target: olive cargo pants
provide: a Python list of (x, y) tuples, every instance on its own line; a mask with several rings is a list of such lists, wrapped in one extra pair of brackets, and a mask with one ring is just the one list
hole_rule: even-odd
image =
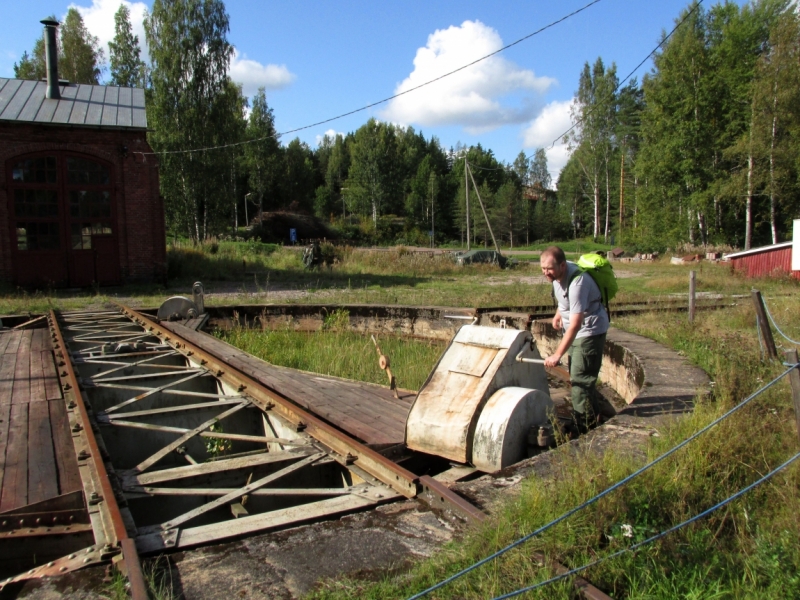
[(590, 337), (576, 338), (568, 351), (570, 378), (572, 386), (571, 395), (575, 423), (583, 429), (593, 422), (599, 412), (596, 396), (596, 384), (601, 366), (606, 333)]

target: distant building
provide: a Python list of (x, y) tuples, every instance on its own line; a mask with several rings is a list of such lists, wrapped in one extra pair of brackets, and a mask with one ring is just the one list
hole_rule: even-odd
[(792, 277), (800, 280), (800, 270), (792, 270), (792, 261), (793, 241), (776, 244), (729, 254), (725, 258), (731, 262), (733, 269), (749, 277), (762, 277), (776, 274), (788, 274)]
[[(0, 163), (5, 167), (0, 180), (0, 278), (21, 286), (80, 287), (138, 281), (163, 280), (166, 274), (166, 253), (163, 203), (160, 197), (157, 162), (146, 139), (147, 128), (143, 89), (75, 84), (58, 80), (55, 53), (48, 50), (48, 78), (46, 82), (0, 78)], [(45, 20), (46, 41), (55, 40), (57, 22)]]

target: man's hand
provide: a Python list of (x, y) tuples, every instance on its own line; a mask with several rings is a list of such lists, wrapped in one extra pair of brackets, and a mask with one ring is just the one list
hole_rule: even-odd
[(553, 318), (552, 324), (553, 328), (560, 332), (562, 328), (562, 318), (560, 312), (561, 311), (556, 310), (556, 313)]
[(559, 365), (562, 357), (562, 355), (556, 353), (548, 357), (544, 361), (544, 367), (554, 367)]

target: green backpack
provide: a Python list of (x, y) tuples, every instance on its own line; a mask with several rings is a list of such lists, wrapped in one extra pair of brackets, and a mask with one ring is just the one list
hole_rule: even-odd
[(579, 273), (586, 273), (590, 275), (600, 289), (602, 302), (609, 314), (609, 303), (615, 296), (618, 290), (618, 284), (611, 263), (604, 257), (594, 253), (582, 255), (577, 262), (578, 270), (569, 281), (568, 286)]

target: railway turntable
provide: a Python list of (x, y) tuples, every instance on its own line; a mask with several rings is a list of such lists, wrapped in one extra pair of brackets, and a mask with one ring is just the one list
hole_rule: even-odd
[[(544, 372), (530, 332), (468, 325), (460, 329), (419, 394), (272, 366), (185, 324), (155, 318), (122, 306), (115, 310), (49, 313), (46, 329), (2, 334), (4, 385), (13, 391), (8, 403), (0, 405), (8, 432), (1, 501), (5, 502), (7, 486), (19, 495), (25, 481), (27, 495), (12, 505), (3, 503), (6, 550), (17, 562), (6, 562), (4, 587), (112, 560), (129, 577), (134, 598), (145, 591), (138, 556), (178, 550), (329, 518), (413, 496), (472, 521), (485, 516), (431, 475), (444, 471), (491, 472), (523, 458), (530, 428), (548, 423), (552, 408)], [(36, 536), (48, 542), (48, 553), (33, 549)], [(28, 415), (26, 451), (23, 442), (22, 413)], [(11, 541), (22, 538), (30, 545), (12, 549)], [(50, 462), (39, 455), (52, 445)], [(39, 487), (50, 486), (44, 498)]]

